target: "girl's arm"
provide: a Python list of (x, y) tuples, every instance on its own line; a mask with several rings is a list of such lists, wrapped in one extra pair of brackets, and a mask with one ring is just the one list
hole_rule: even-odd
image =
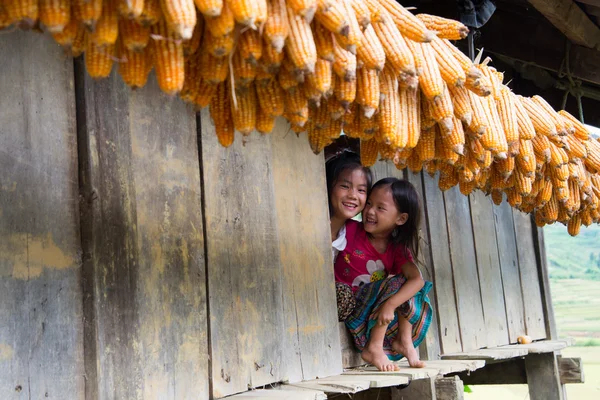
[(414, 263), (408, 262), (402, 266), (402, 273), (407, 279), (407, 280), (397, 293), (389, 298), (384, 304), (384, 306), (388, 306), (393, 309), (395, 309), (405, 302), (414, 297), (417, 292), (422, 289), (424, 285), (424, 281), (420, 272)]
[(397, 293), (390, 297), (383, 305), (376, 316), (376, 318), (381, 325), (388, 325), (393, 320), (395, 309), (413, 297), (424, 285), (424, 281), (420, 272), (414, 263), (408, 262), (402, 265), (402, 273), (407, 279), (407, 280)]

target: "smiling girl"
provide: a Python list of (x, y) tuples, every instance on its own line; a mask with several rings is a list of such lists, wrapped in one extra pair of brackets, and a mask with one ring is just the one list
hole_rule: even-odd
[[(326, 174), (329, 205), (333, 261), (335, 262), (338, 253), (346, 247), (346, 222), (360, 213), (363, 209), (372, 184), (372, 175), (370, 169), (361, 165), (359, 155), (349, 151), (343, 151), (326, 162)], [(354, 308), (354, 297), (350, 286), (336, 281), (336, 291), (338, 307), (338, 316), (340, 321), (344, 321)]]
[(363, 222), (347, 221), (346, 226), (346, 246), (339, 254), (335, 264), (335, 278), (338, 283), (350, 285), (354, 293), (355, 307), (345, 321), (364, 360), (372, 364), (382, 371), (390, 371), (398, 368), (391, 362), (406, 357), (411, 367), (424, 367), (424, 363), (420, 361), (416, 349), (424, 338), (432, 318), (432, 310), (427, 294), (431, 288), (431, 283), (424, 281), (414, 261), (418, 256), (418, 229), (421, 211), (419, 197), (411, 183), (393, 178), (386, 178), (377, 182), (372, 189), (363, 212)]

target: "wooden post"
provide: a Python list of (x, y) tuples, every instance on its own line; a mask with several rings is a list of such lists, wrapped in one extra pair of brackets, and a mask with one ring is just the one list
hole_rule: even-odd
[(464, 400), (464, 385), (458, 376), (453, 376), (451, 377), (440, 377), (436, 379), (435, 384), (436, 396), (437, 400)]
[(560, 374), (560, 380), (562, 384), (577, 383), (583, 383), (585, 382), (582, 358), (564, 358), (559, 356), (557, 360)]
[(525, 366), (530, 398), (532, 400), (561, 400), (565, 399), (562, 386), (560, 380), (560, 375), (558, 370), (558, 366), (555, 353), (545, 353), (541, 354), (529, 354), (525, 359)]
[(392, 400), (436, 400), (436, 388), (434, 379), (430, 378), (420, 379), (411, 381), (408, 387), (401, 389), (392, 388)]

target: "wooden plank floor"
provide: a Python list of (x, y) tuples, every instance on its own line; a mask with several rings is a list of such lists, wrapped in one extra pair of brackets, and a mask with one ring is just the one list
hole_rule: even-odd
[(505, 360), (525, 356), (529, 354), (536, 354), (547, 353), (561, 350), (574, 344), (574, 340), (570, 338), (562, 340), (542, 341), (526, 344), (519, 344), (502, 346), (465, 352), (446, 354), (441, 356), (443, 360), (481, 360), (492, 361)]

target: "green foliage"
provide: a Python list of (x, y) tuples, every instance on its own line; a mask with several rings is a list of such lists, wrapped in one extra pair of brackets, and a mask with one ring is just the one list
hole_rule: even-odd
[(568, 233), (566, 227), (558, 223), (544, 227), (544, 232), (550, 279), (579, 279), (600, 281), (600, 225), (592, 225), (586, 228), (582, 226), (580, 233), (577, 237), (571, 237)]

